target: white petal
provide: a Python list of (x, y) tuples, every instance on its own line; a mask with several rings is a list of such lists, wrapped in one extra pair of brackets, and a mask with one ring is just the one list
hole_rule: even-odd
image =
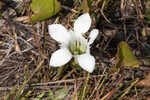
[(77, 60), (80, 66), (85, 70), (91, 73), (92, 72), (93, 72), (95, 65), (95, 58), (89, 54), (87, 53), (85, 54), (79, 55), (77, 58)]
[(55, 67), (62, 67), (60, 66), (64, 65), (70, 61), (72, 57), (72, 55), (67, 48), (62, 48), (58, 50), (53, 53), (50, 60), (50, 66)]
[(90, 32), (89, 39), (90, 37), (89, 44), (92, 44), (98, 35), (98, 33), (99, 33), (97, 29), (94, 29)]
[(90, 55), (90, 45), (87, 45), (86, 53), (89, 53)]
[(62, 25), (60, 24), (51, 24), (53, 25), (49, 25), (48, 28), (49, 33), (52, 38), (61, 43), (68, 43), (70, 39), (70, 35), (66, 28)]
[(82, 15), (78, 17), (79, 18), (75, 21), (74, 26), (74, 30), (76, 34), (82, 34), (86, 33), (89, 29), (91, 25), (91, 19), (88, 13), (86, 13)]

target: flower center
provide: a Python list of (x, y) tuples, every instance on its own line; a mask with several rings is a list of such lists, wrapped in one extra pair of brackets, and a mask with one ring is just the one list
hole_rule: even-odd
[(85, 53), (87, 48), (87, 44), (86, 39), (73, 39), (75, 40), (71, 40), (69, 43), (69, 49), (73, 56), (74, 55), (79, 55)]

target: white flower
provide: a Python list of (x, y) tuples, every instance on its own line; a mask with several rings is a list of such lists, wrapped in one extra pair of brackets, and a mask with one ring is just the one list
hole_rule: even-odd
[(60, 49), (54, 52), (51, 57), (50, 62), (50, 66), (55, 67), (59, 67), (66, 64), (67, 63), (74, 57), (75, 61), (85, 70), (89, 72), (93, 72), (95, 65), (95, 59), (90, 53), (90, 46), (94, 41), (96, 38), (98, 34), (98, 30), (97, 29), (93, 29), (90, 33), (89, 37), (89, 41), (85, 38), (82, 35), (86, 33), (89, 29), (91, 25), (91, 19), (88, 13), (86, 13), (82, 15), (75, 21), (73, 30), (70, 29), (69, 32), (63, 25), (59, 24), (53, 24), (48, 26), (49, 34), (50, 34), (52, 38), (61, 43), (60, 48)]

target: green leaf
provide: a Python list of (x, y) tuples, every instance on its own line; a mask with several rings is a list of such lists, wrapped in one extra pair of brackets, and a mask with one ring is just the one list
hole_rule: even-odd
[(137, 60), (135, 56), (133, 54), (130, 47), (129, 46), (126, 42), (120, 42), (118, 46), (117, 57), (117, 63), (116, 67), (119, 68), (126, 66), (127, 67), (139, 67), (141, 64), (141, 62)]
[(59, 12), (61, 7), (60, 3), (56, 0), (32, 0), (32, 3), (30, 5), (31, 8), (34, 13), (31, 17), (31, 21), (34, 22), (46, 19), (54, 15)]
[(63, 88), (61, 89), (59, 89), (54, 92), (54, 93), (50, 91), (50, 92), (47, 93), (48, 99), (46, 100), (64, 100), (67, 95), (67, 89)]
[(55, 95), (55, 100), (61, 100), (65, 98), (66, 95), (67, 97), (67, 90), (64, 88), (60, 89), (55, 92), (56, 97)]
[(10, 91), (10, 92), (6, 98), (6, 100), (11, 100), (14, 96), (15, 98), (15, 91), (17, 90), (17, 86), (14, 86)]
[(38, 99), (42, 99), (44, 97), (45, 93), (44, 92), (42, 93), (36, 97)]
[(0, 20), (2, 18), (2, 14), (0, 10)]
[(145, 0), (145, 12), (144, 10), (145, 14), (144, 16), (148, 19), (150, 19), (150, 1), (149, 0)]

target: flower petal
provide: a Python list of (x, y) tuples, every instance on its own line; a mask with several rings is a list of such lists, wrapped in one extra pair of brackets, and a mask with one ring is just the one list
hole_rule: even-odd
[(90, 55), (90, 45), (87, 45), (86, 53), (89, 53)]
[(89, 29), (91, 25), (91, 19), (88, 13), (86, 13), (82, 15), (78, 17), (79, 18), (75, 21), (74, 26), (74, 30), (76, 34), (82, 34), (86, 33)]
[(55, 67), (62, 67), (60, 66), (64, 65), (70, 61), (72, 57), (72, 55), (67, 48), (62, 48), (58, 50), (53, 53), (50, 60), (50, 66)]
[(68, 43), (71, 37), (69, 33), (65, 27), (63, 25), (59, 24), (51, 24), (53, 25), (49, 25), (48, 28), (49, 33), (52, 38), (61, 43)]
[(77, 60), (80, 66), (85, 70), (91, 73), (92, 72), (93, 72), (95, 65), (95, 58), (89, 54), (87, 53), (85, 54), (79, 55), (77, 58)]
[(97, 29), (93, 29), (90, 33), (89, 38), (90, 38), (88, 43), (91, 44), (92, 44), (98, 35), (98, 33), (99, 33)]

